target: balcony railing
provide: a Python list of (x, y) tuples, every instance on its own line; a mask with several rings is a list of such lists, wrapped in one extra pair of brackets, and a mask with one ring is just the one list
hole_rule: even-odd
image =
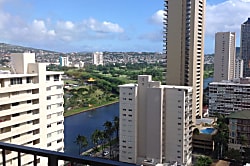
[(26, 154), (33, 155), (34, 158), (33, 163), (34, 166), (37, 166), (37, 157), (44, 157), (48, 159), (48, 166), (57, 166), (59, 160), (62, 160), (68, 163), (66, 164), (72, 166), (77, 166), (80, 164), (84, 165), (97, 166), (135, 166), (135, 164), (131, 164), (122, 162), (114, 161), (106, 159), (86, 156), (76, 156), (67, 154), (60, 152), (53, 151), (24, 146), (6, 143), (0, 142), (0, 148), (2, 151), (2, 161), (0, 161), (1, 164), (2, 162), (2, 166), (7, 166), (6, 162), (6, 156), (8, 151), (12, 151), (17, 152), (17, 154), (18, 166), (21, 166), (22, 164), (21, 154)]

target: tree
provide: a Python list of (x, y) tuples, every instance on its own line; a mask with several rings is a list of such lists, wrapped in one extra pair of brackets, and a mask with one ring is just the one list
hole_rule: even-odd
[(210, 166), (212, 163), (212, 159), (210, 157), (206, 156), (199, 156), (195, 164), (193, 165), (196, 166)]
[(114, 130), (116, 133), (116, 137), (119, 142), (119, 117), (117, 116), (115, 116), (113, 120), (113, 126)]
[(98, 145), (100, 145), (101, 143), (102, 149), (103, 152), (103, 141), (104, 139), (103, 132), (97, 129), (92, 133), (91, 138), (92, 142), (95, 146), (95, 150), (98, 151)]
[(81, 152), (82, 149), (87, 147), (88, 145), (88, 141), (86, 137), (85, 136), (81, 136), (80, 133), (76, 138), (75, 142), (79, 147), (79, 154), (80, 156)]
[(105, 127), (104, 134), (105, 137), (108, 141), (109, 145), (109, 149), (110, 153), (109, 153), (111, 157), (111, 148), (112, 144), (111, 140), (112, 142), (112, 138), (114, 131), (114, 129), (112, 125), (112, 122), (108, 121), (107, 121), (102, 125)]

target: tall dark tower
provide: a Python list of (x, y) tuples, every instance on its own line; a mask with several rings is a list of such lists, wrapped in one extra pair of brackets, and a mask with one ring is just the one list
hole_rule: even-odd
[(250, 77), (250, 18), (248, 18), (248, 20), (241, 25), (241, 41), (240, 54), (242, 60), (243, 58), (243, 77)]

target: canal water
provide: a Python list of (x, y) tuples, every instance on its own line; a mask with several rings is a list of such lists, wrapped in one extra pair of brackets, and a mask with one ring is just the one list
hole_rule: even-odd
[(99, 108), (96, 109), (71, 116), (65, 118), (64, 125), (65, 131), (64, 129), (65, 141), (65, 150), (64, 148), (65, 153), (71, 154), (74, 155), (78, 155), (79, 148), (77, 144), (75, 143), (74, 142), (79, 134), (84, 136), (88, 138), (89, 144), (89, 145), (86, 149), (93, 147), (93, 146), (91, 142), (91, 134), (97, 129), (102, 130), (104, 129), (103, 124), (107, 121), (111, 121), (112, 123), (115, 116), (119, 116), (119, 103), (116, 103), (111, 105)]

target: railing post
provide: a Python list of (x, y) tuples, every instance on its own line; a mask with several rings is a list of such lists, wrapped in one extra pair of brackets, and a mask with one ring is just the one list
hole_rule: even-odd
[(34, 154), (34, 166), (37, 166), (37, 156), (38, 155)]
[(58, 164), (58, 160), (56, 156), (49, 156), (48, 159), (48, 166), (57, 166)]
[(5, 154), (6, 156), (5, 149), (2, 149), (2, 161), (3, 159), (2, 163), (3, 161), (3, 166), (6, 166), (6, 158)]
[(18, 152), (18, 166), (21, 166), (21, 154), (22, 153)]

